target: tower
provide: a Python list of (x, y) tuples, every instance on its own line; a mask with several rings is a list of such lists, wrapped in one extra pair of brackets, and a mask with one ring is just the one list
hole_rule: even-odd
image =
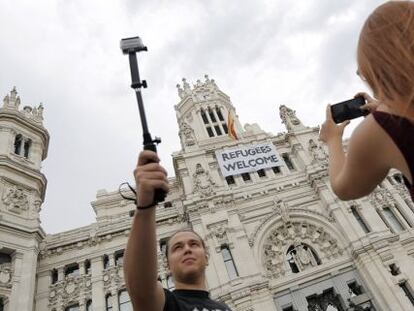
[(38, 107), (25, 106), (20, 110), (21, 101), (14, 87), (11, 92), (4, 98), (2, 107), (0, 109), (0, 276), (0, 300), (7, 310), (32, 310), (39, 245), (45, 234), (40, 226), (39, 213), (44, 199), (47, 181), (45, 176), (41, 172), (41, 164), (47, 155), (49, 140), (49, 133), (43, 126), (43, 107), (41, 103)]

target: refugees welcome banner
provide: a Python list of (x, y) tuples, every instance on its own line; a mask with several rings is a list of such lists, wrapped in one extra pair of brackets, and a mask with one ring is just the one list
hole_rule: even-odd
[(275, 146), (271, 143), (265, 143), (261, 144), (249, 145), (233, 149), (221, 150), (216, 150), (216, 156), (222, 173), (224, 177), (257, 171), (259, 170), (276, 166), (281, 166), (283, 162), (277, 152)]

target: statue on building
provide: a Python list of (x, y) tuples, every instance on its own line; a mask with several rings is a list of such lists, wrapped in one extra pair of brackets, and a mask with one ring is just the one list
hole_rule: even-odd
[(3, 107), (6, 108), (17, 110), (18, 110), (20, 103), (20, 97), (18, 96), (17, 95), (16, 87), (13, 87), (12, 91), (10, 92), (10, 96), (8, 95), (7, 94), (3, 100)]
[(183, 142), (185, 146), (190, 146), (195, 145), (196, 141), (194, 133), (194, 131), (186, 122), (182, 121), (180, 124), (180, 135)]
[(176, 85), (178, 92), (178, 94), (181, 100), (182, 99), (185, 97), (185, 92), (183, 88), (181, 88), (180, 84), (178, 84)]
[(318, 144), (312, 139), (310, 139), (309, 142), (308, 149), (312, 156), (314, 160), (313, 162), (319, 163), (323, 165), (327, 165), (328, 163), (328, 156), (322, 147)]
[(288, 131), (292, 131), (294, 126), (300, 126), (301, 124), (300, 120), (297, 118), (296, 113), (295, 111), (289, 108), (284, 105), (281, 105), (279, 109), (280, 117), (282, 121), (283, 125), (284, 123)]
[(302, 243), (299, 239), (295, 239), (293, 245), (289, 248), (288, 253), (288, 261), (291, 266), (293, 272), (296, 273), (318, 265), (318, 263), (311, 249), (306, 245)]
[(214, 182), (209, 174), (209, 172), (204, 170), (204, 169), (199, 162), (196, 166), (196, 170), (194, 174), (193, 173), (194, 186), (193, 190), (196, 194), (198, 192), (201, 196), (202, 197), (207, 197), (213, 195), (214, 193), (215, 182)]

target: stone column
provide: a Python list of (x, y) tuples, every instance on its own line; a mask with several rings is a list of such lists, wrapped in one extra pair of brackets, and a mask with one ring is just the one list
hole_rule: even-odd
[(105, 310), (105, 301), (104, 284), (102, 276), (103, 269), (103, 265), (102, 256), (91, 259), (91, 266), (92, 274), (91, 278), (92, 284), (92, 294), (93, 300), (92, 304), (93, 308), (93, 311), (98, 311)]
[(24, 253), (17, 252), (13, 257), (14, 264), (14, 268), (13, 285), (10, 304), (10, 310), (33, 310), (34, 297), (35, 287), (36, 273), (37, 263), (37, 257), (38, 253), (34, 248)]

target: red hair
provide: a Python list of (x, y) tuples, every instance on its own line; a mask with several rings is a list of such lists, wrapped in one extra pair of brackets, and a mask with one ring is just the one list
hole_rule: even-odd
[(414, 107), (414, 2), (410, 1), (390, 1), (375, 9), (373, 13), (369, 16), (362, 28), (359, 40), (357, 53), (358, 69), (360, 75), (364, 78), (371, 88), (375, 97), (385, 104), (391, 105), (404, 103)]

